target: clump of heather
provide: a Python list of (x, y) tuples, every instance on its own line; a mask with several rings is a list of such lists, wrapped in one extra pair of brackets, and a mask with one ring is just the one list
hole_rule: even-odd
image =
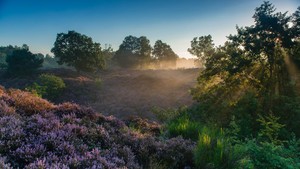
[[(192, 166), (191, 157), (195, 144), (189, 140), (185, 140), (179, 137), (166, 140), (157, 137), (157, 133), (160, 129), (159, 126), (140, 119), (135, 119), (128, 125), (112, 116), (104, 116), (89, 108), (70, 103), (64, 103), (59, 105), (55, 105), (45, 100), (34, 96), (29, 93), (18, 90), (6, 90), (0, 86), (0, 168), (28, 168), (32, 169), (63, 168), (153, 168), (155, 162), (169, 168), (183, 168), (187, 166)], [(140, 130), (131, 129), (133, 124)]]

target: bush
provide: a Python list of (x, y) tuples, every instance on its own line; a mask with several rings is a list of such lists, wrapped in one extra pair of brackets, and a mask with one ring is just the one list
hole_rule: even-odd
[(50, 110), (50, 109), (54, 108), (54, 105), (43, 99), (39, 98), (38, 98), (34, 95), (28, 92), (24, 92), (20, 90), (18, 90), (12, 89), (8, 91), (9, 96), (12, 101), (11, 105), (12, 104), (18, 113), (24, 113), (28, 115), (40, 113), (44, 111)]
[(64, 82), (61, 78), (54, 75), (46, 74), (41, 74), (38, 79), (37, 82), (33, 83), (34, 84), (30, 86), (26, 89), (37, 95), (41, 97), (46, 98), (50, 100), (53, 100), (58, 97), (61, 93), (66, 87), (65, 83)]

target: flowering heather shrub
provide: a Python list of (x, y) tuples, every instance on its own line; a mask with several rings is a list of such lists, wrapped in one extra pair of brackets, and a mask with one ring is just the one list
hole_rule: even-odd
[(155, 122), (150, 122), (149, 120), (140, 118), (138, 117), (133, 117), (126, 121), (126, 124), (131, 127), (138, 130), (142, 133), (148, 133), (150, 134), (159, 136), (161, 133), (160, 134), (161, 129), (161, 125)]
[(16, 109), (16, 111), (18, 111), (21, 113), (25, 113), (28, 115), (29, 115), (52, 109), (54, 106), (54, 105), (43, 99), (39, 98), (32, 94), (28, 92), (26, 92), (19, 90), (14, 89), (10, 89), (8, 92), (8, 94), (14, 101), (14, 105)]
[(1, 115), (7, 115), (11, 114), (15, 112), (15, 109), (7, 104), (4, 100), (0, 100), (0, 111)]
[(146, 132), (138, 132), (127, 126), (124, 122), (119, 120), (112, 116), (104, 116), (90, 109), (71, 103), (65, 103), (56, 106), (42, 99), (35, 97), (29, 93), (18, 90), (12, 90), (6, 91), (0, 87), (0, 168), (24, 168), (28, 169), (65, 168), (107, 168), (111, 169), (118, 168), (153, 168), (153, 161), (156, 161), (167, 168), (183, 168), (186, 166), (193, 166), (190, 155), (195, 145), (193, 142), (177, 137), (169, 140), (164, 140), (155, 136), (155, 132), (147, 132), (158, 128), (154, 124), (141, 120), (134, 121)]
[(1, 157), (0, 155), (0, 168), (3, 169), (12, 169), (11, 165), (10, 164), (6, 162), (6, 158), (5, 157)]
[(5, 94), (5, 88), (2, 86), (0, 86), (0, 97)]

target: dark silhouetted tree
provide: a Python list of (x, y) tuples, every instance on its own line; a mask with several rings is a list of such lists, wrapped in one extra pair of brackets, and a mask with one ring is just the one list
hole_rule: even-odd
[(178, 57), (178, 56), (172, 49), (168, 44), (164, 43), (160, 40), (157, 40), (155, 43), (153, 50), (153, 55), (156, 60), (161, 63), (162, 63), (161, 66), (164, 67), (172, 67), (176, 66), (176, 61)]
[(54, 53), (55, 57), (59, 59), (58, 62), (60, 64), (66, 64), (73, 67), (78, 71), (94, 72), (103, 69), (105, 66), (105, 60), (101, 50), (100, 44), (93, 42), (92, 38), (74, 31), (70, 31), (67, 33), (61, 33), (57, 34), (57, 37), (54, 46), (50, 51)]
[(142, 36), (138, 38), (130, 35), (131, 36), (127, 36), (119, 47), (119, 48), (116, 52), (114, 58), (118, 64), (122, 67), (131, 68), (135, 68), (141, 66), (151, 61), (151, 53), (152, 49), (150, 43), (150, 41), (144, 36)]
[[(291, 17), (284, 13), (276, 12), (274, 6), (268, 2), (264, 2), (261, 6), (255, 9), (254, 20), (254, 25), (242, 28), (237, 27), (237, 35), (231, 35), (228, 37), (229, 41), (223, 46), (216, 48), (212, 54), (205, 58), (205, 65), (206, 69), (201, 72), (198, 78), (198, 84), (192, 91), (193, 97), (203, 105), (208, 105), (206, 112), (210, 112), (211, 115), (216, 114), (218, 121), (224, 120), (225, 124), (232, 114), (232, 103), (238, 103), (240, 99), (247, 95), (248, 90), (252, 94), (259, 105), (256, 109), (247, 114), (247, 108), (240, 112), (246, 116), (242, 116), (256, 121), (257, 114), (272, 114), (280, 117), (282, 121), (288, 122), (290, 117), (294, 117), (298, 116), (298, 110), (292, 108), (287, 111), (280, 108), (283, 105), (288, 105), (290, 100), (279, 100), (278, 98), (290, 97), (294, 101), (294, 94), (293, 90), (285, 62), (284, 58), (286, 55), (285, 50), (294, 45), (295, 36), (291, 32), (294, 25), (290, 25)], [(204, 54), (203, 50), (198, 50), (193, 53)], [(290, 128), (294, 125), (289, 125)]]
[(288, 50), (289, 55), (298, 66), (299, 68), (300, 66), (300, 5), (295, 12), (294, 12), (292, 16), (292, 20), (293, 26), (291, 28), (291, 33), (293, 37), (293, 41), (294, 43), (292, 47)]
[(244, 49), (247, 54), (251, 56), (252, 63), (259, 63), (261, 70), (263, 70), (263, 76), (259, 79), (265, 87), (266, 92), (271, 95), (275, 92), (275, 88), (279, 80), (280, 82), (279, 76), (275, 74), (282, 72), (284, 68), (283, 65), (284, 65), (282, 49), (291, 47), (293, 43), (292, 42), (292, 38), (289, 27), (289, 23), (292, 17), (287, 16), (287, 12), (283, 13), (279, 12), (275, 13), (275, 7), (269, 2), (264, 2), (261, 6), (255, 9), (255, 13), (253, 17), (255, 22), (255, 25), (249, 27), (241, 28), (237, 28), (238, 34), (237, 36), (231, 36), (228, 38), (239, 43)]
[(19, 49), (14, 50), (11, 55), (8, 55), (6, 59), (7, 65), (7, 71), (8, 75), (12, 76), (19, 75), (27, 75), (32, 73), (38, 69), (38, 68), (42, 67), (43, 59), (34, 54), (32, 54), (29, 50), (28, 46), (26, 45)]
[(151, 60), (152, 59), (151, 56), (152, 48), (150, 44), (150, 40), (148, 40), (146, 36), (142, 36), (138, 38), (139, 44), (138, 56), (139, 58), (139, 65), (142, 66), (145, 64), (148, 64)]
[(294, 13), (293, 12), (292, 21), (293, 23), (292, 30), (294, 38), (298, 38), (299, 40), (300, 36), (300, 5)]

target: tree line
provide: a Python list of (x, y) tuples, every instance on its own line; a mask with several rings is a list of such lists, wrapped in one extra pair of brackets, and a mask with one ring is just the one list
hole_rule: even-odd
[(167, 43), (165, 43), (160, 40), (156, 40), (154, 47), (151, 46), (149, 40), (146, 36), (136, 37), (131, 35), (126, 37), (116, 52), (109, 46), (102, 49), (100, 43), (94, 42), (92, 38), (74, 31), (69, 31), (66, 33), (61, 33), (57, 34), (56, 40), (51, 51), (54, 55), (54, 58), (49, 55), (35, 54), (31, 53), (28, 46), (24, 45), (21, 47), (14, 46), (1, 47), (0, 50), (1, 68), (6, 69), (8, 74), (13, 75), (29, 74), (41, 67), (44, 61), (47, 61), (47, 65), (56, 64), (63, 65), (75, 68), (78, 72), (82, 71), (89, 72), (95, 72), (104, 69), (108, 64), (112, 64), (114, 63), (123, 68), (142, 68), (146, 65), (153, 64), (157, 67), (171, 67), (176, 65), (176, 61), (179, 57), (178, 56)]

